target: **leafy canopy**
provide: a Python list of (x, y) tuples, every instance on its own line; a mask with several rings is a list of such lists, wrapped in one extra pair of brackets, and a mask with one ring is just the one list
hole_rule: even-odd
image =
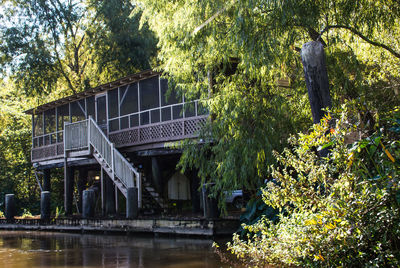
[[(263, 182), (268, 173), (268, 165), (273, 163), (272, 150), (281, 150), (286, 144), (288, 134), (304, 130), (311, 124), (310, 114), (299, 51), (304, 43), (311, 40), (320, 40), (325, 45), (332, 98), (336, 107), (345, 100), (358, 100), (374, 107), (379, 111), (385, 111), (398, 102), (398, 90), (396, 85), (399, 80), (399, 6), (393, 1), (352, 1), (348, 0), (334, 1), (257, 0), (253, 1), (165, 1), (140, 0), (140, 6), (145, 20), (158, 37), (159, 58), (162, 63), (161, 68), (165, 73), (174, 77), (178, 86), (186, 95), (206, 98), (212, 114), (212, 121), (201, 139), (213, 142), (202, 146), (192, 145), (186, 149), (180, 163), (183, 168), (193, 167), (198, 169), (203, 181), (211, 180), (216, 182), (215, 192), (240, 188), (254, 189)], [(289, 81), (289, 87), (280, 87), (282, 78)]]
[(35, 0), (25, 1), (16, 0), (14, 1), (3, 1), (1, 5), (3, 12), (1, 32), (0, 55), (0, 64), (3, 68), (3, 76), (11, 76), (27, 94), (36, 95), (53, 93), (55, 98), (64, 95), (78, 92), (102, 83), (142, 69), (150, 67), (151, 58), (155, 56), (155, 39), (151, 32), (145, 27), (139, 30), (140, 13), (130, 18), (130, 11), (134, 6), (125, 0), (101, 1), (55, 1), (51, 0), (39, 1)]

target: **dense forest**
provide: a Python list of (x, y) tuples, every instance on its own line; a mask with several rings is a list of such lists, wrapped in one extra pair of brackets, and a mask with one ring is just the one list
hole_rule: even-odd
[[(37, 213), (39, 191), (30, 161), (30, 119), (23, 111), (38, 105), (144, 69), (153, 68), (172, 78), (178, 89), (185, 94), (206, 98), (212, 118), (200, 136), (207, 143), (186, 142), (179, 166), (182, 170), (196, 168), (203, 182), (214, 182), (213, 194), (217, 197), (219, 192), (246, 189), (251, 197), (245, 219), (244, 236), (235, 235), (228, 248), (243, 265), (258, 266), (273, 263), (278, 265), (375, 266), (397, 266), (400, 260), (400, 191), (399, 178), (400, 144), (400, 72), (400, 3), (395, 0), (340, 0), (336, 1), (286, 0), (223, 1), (115, 0), (105, 1), (11, 0), (1, 2), (0, 63), (1, 67), (0, 108), (0, 200), (9, 192), (15, 193), (20, 207)], [(321, 42), (324, 50), (332, 105), (325, 111), (326, 117), (316, 125), (313, 121), (301, 55), (303, 45), (311, 41)], [(273, 208), (274, 216), (261, 212), (265, 209)]]

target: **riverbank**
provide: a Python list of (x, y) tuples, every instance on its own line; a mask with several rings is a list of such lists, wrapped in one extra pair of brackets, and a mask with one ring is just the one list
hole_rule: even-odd
[(74, 232), (89, 233), (93, 232), (100, 233), (125, 233), (129, 234), (142, 233), (147, 233), (183, 236), (202, 236), (207, 237), (222, 236), (226, 236), (230, 235), (236, 231), (240, 224), (238, 219), (234, 218), (213, 219), (191, 218), (141, 218), (133, 220), (125, 219), (89, 219), (67, 218), (58, 218), (49, 220), (33, 219), (16, 219), (12, 220), (0, 219), (0, 230), (28, 230), (45, 231)]

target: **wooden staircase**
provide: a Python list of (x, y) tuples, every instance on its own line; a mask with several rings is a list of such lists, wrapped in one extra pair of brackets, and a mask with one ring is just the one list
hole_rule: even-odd
[[(104, 159), (96, 150), (94, 153), (93, 151), (93, 156), (101, 166), (103, 169), (108, 175), (111, 179), (114, 176), (112, 168), (108, 166), (108, 165)], [(113, 181), (113, 182), (125, 197), (126, 197), (127, 193), (127, 187), (121, 182), (119, 180), (114, 178)]]
[(66, 158), (70, 153), (75, 153), (81, 151), (86, 151), (93, 155), (97, 162), (101, 165), (102, 169), (106, 172), (113, 182), (125, 197), (127, 196), (127, 189), (130, 187), (138, 187), (138, 204), (140, 208), (142, 205), (142, 190), (141, 173), (117, 150), (94, 120), (90, 117), (89, 119), (73, 123), (66, 123), (64, 126), (64, 153)]
[(145, 179), (143, 185), (144, 190), (147, 195), (151, 198), (152, 198), (159, 208), (164, 209), (168, 207), (168, 205), (167, 203), (160, 195), (151, 184), (150, 182)]

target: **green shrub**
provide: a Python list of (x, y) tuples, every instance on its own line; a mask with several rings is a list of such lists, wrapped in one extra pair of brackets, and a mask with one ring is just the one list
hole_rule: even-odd
[(22, 214), (21, 217), (21, 218), (25, 219), (26, 218), (32, 218), (33, 216), (31, 212), (26, 209), (24, 209)]
[[(234, 235), (232, 243), (228, 243), (228, 250), (244, 263), (250, 266), (262, 266), (266, 264), (316, 266), (400, 266), (400, 212), (399, 208), (400, 200), (399, 168), (400, 150), (400, 117), (398, 109), (394, 110), (386, 120), (381, 120), (379, 126), (374, 127), (360, 116), (360, 107), (347, 105), (342, 107), (342, 112), (332, 114), (336, 121), (329, 115), (317, 125), (307, 134), (301, 134), (290, 139), (291, 147), (276, 155), (279, 165), (271, 168), (276, 183), (269, 182), (263, 192), (263, 200), (268, 205), (285, 212), (280, 214), (278, 222), (273, 222), (264, 217), (255, 224), (244, 226), (249, 232), (247, 240), (242, 240), (238, 235)], [(328, 155), (322, 158), (319, 152), (324, 149), (328, 151)]]

